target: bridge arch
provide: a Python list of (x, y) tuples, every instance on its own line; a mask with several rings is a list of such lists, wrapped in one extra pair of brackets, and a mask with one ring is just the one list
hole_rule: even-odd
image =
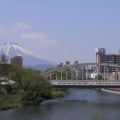
[[(117, 79), (115, 80), (120, 80), (120, 65), (116, 64), (104, 63), (81, 63), (79, 64), (75, 64), (67, 66), (59, 67), (54, 68), (54, 69), (49, 71), (45, 73), (45, 76), (49, 78), (51, 80), (69, 80), (67, 79), (76, 80), (94, 80), (94, 79), (98, 80), (101, 75), (104, 81), (105, 80), (109, 80), (108, 77), (111, 72), (111, 70), (113, 67), (116, 75), (117, 75)], [(90, 75), (91, 73), (91, 77), (90, 79)], [(93, 73), (93, 77), (92, 75)], [(64, 74), (64, 78), (63, 76)]]

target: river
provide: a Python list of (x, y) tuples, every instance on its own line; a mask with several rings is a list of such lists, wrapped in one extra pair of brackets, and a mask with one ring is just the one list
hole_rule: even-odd
[(63, 98), (59, 98), (45, 101), (41, 104), (37, 106), (29, 106), (21, 107), (4, 111), (0, 111), (0, 120), (90, 120), (92, 114), (95, 113), (99, 114), (104, 116), (104, 120), (120, 120), (120, 95), (116, 94), (109, 93), (100, 91), (98, 91), (91, 89), (74, 89), (70, 88), (69, 90), (68, 88), (68, 96), (67, 96)]

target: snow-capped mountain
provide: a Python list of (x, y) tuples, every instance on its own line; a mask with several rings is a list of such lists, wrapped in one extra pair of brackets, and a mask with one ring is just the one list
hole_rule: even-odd
[(4, 53), (7, 57), (8, 55), (9, 60), (15, 56), (22, 56), (23, 58), (23, 65), (25, 66), (44, 65), (42, 64), (46, 65), (56, 65), (54, 63), (44, 59), (38, 55), (37, 55), (32, 52), (28, 50), (27, 50), (21, 46), (17, 44), (13, 43), (2, 43), (4, 44), (0, 44), (0, 55)]

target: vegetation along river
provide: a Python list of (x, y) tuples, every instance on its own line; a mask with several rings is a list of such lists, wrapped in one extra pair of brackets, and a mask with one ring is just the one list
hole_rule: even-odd
[(116, 94), (109, 93), (100, 91), (98, 91), (91, 89), (77, 89), (72, 88), (68, 89), (68, 96), (67, 96), (63, 98), (59, 98), (45, 101), (41, 104), (36, 106), (26, 106), (8, 110), (4, 111), (0, 111), (0, 120), (91, 120), (91, 116), (95, 114), (102, 116), (102, 119), (105, 120), (120, 120), (120, 95)]

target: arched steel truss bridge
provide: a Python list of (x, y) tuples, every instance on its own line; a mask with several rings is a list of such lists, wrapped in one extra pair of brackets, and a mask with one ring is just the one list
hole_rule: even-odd
[[(47, 78), (49, 79), (53, 86), (72, 87), (70, 86), (83, 87), (120, 87), (120, 65), (116, 64), (102, 63), (80, 63), (82, 64), (77, 64), (66, 66), (61, 67), (57, 67), (49, 71), (44, 73)], [(110, 79), (110, 75), (113, 75), (114, 77), (114, 79), (112, 80)], [(112, 72), (113, 70), (114, 68), (114, 73)]]

